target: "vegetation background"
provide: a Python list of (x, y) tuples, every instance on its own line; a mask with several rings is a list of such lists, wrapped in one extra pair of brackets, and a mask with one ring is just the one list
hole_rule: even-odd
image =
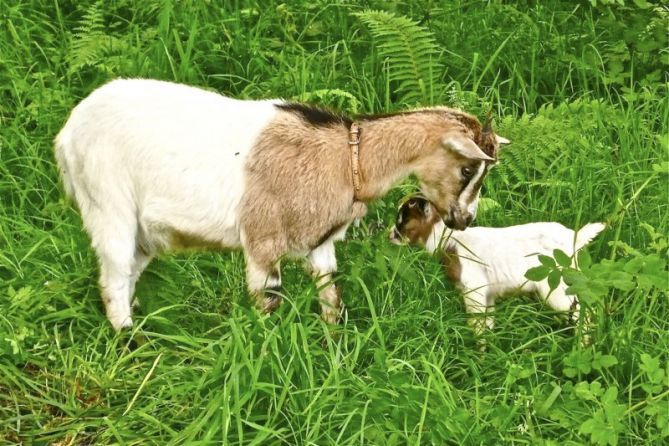
[[(658, 0), (550, 1), (312, 1), (0, 0), (0, 441), (4, 444), (438, 444), (616, 445), (667, 444), (669, 433), (669, 314), (667, 260), (669, 194), (668, 11)], [(116, 335), (105, 319), (96, 284), (96, 262), (76, 211), (63, 199), (52, 154), (52, 140), (74, 105), (96, 87), (118, 76), (167, 79), (210, 88), (240, 98), (282, 97), (314, 102), (353, 113), (394, 111), (417, 105), (442, 104), (462, 107), (480, 116), (493, 108), (500, 134), (514, 140), (487, 181), (477, 224), (498, 226), (545, 220), (577, 227), (591, 221), (606, 221), (610, 227), (589, 248), (592, 259), (578, 275), (547, 259), (542, 274), (567, 275), (596, 321), (592, 347), (582, 347), (570, 326), (540, 303), (518, 296), (497, 306), (497, 326), (480, 354), (467, 324), (460, 295), (446, 282), (435, 259), (415, 250), (390, 246), (385, 238), (399, 199), (415, 188), (410, 182), (377, 203), (338, 249), (347, 314), (336, 341), (318, 317), (316, 287), (295, 263), (285, 267), (287, 301), (276, 315), (261, 319), (251, 307), (244, 290), (243, 261), (240, 252), (167, 255), (153, 262), (138, 284), (139, 316), (132, 334)], [(146, 340), (134, 348), (128, 338), (140, 335)]]

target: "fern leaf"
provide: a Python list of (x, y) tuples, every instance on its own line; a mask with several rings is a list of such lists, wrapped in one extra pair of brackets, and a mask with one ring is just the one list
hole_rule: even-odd
[(67, 58), (70, 73), (78, 72), (83, 68), (93, 66), (103, 69), (110, 55), (123, 54), (128, 45), (116, 37), (108, 33), (106, 25), (102, 6), (102, 2), (96, 2), (88, 8), (77, 26), (73, 29), (72, 40)]
[(442, 72), (442, 65), (438, 62), (439, 52), (432, 33), (417, 23), (404, 16), (397, 16), (391, 13), (383, 11), (366, 10), (361, 12), (354, 13), (369, 29), (372, 35), (378, 41), (377, 46), (379, 53), (389, 63), (390, 73), (390, 80), (398, 83), (396, 92), (400, 95), (399, 102), (410, 103), (421, 103), (432, 104), (434, 96), (433, 91), (437, 83), (437, 74)]

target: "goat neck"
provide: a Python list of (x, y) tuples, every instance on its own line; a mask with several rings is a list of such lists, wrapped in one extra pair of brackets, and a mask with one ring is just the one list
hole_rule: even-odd
[(359, 157), (361, 180), (360, 190), (356, 194), (359, 200), (369, 202), (384, 195), (391, 187), (419, 170), (421, 165), (429, 162), (430, 156), (442, 148), (441, 139), (444, 134), (450, 131), (461, 131), (466, 134), (469, 130), (462, 122), (449, 118), (441, 109), (433, 108), (382, 116), (360, 117), (360, 140)]

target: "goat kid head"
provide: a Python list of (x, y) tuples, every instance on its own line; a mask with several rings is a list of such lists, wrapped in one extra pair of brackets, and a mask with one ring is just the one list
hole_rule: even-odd
[(426, 199), (421, 197), (412, 197), (400, 205), (396, 219), (395, 225), (391, 228), (389, 237), (391, 242), (398, 245), (407, 244), (413, 245), (428, 249), (432, 253), (439, 245), (442, 239), (448, 240), (451, 230), (446, 227), (436, 207)]
[(477, 210), (480, 188), (489, 170), (497, 161), (497, 154), (501, 145), (509, 144), (509, 140), (495, 134), (492, 129), (490, 116), (480, 132), (456, 130), (443, 134), (437, 143), (437, 147), (417, 166), (415, 173), (421, 184), (422, 194), (433, 203), (447, 226), (454, 229), (463, 230), (474, 220)]

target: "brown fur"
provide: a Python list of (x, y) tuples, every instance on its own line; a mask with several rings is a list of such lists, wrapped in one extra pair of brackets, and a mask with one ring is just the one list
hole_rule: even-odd
[(323, 237), (337, 227), (350, 222), (360, 212), (359, 205), (354, 209), (352, 181), (346, 143), (348, 135), (346, 127), (342, 126), (313, 127), (304, 125), (299, 117), (291, 113), (283, 112), (263, 133), (257, 142), (247, 165), (247, 189), (241, 208), (241, 221), (247, 251), (263, 264), (273, 263), (286, 253), (308, 251), (316, 247)]
[(174, 249), (182, 249), (186, 250), (193, 249), (202, 249), (221, 250), (221, 243), (217, 241), (204, 239), (197, 234), (185, 232), (183, 231), (173, 230), (169, 233), (170, 247)]
[(443, 254), (441, 259), (443, 268), (445, 272), (447, 277), (452, 283), (456, 284), (460, 283), (461, 273), (462, 275), (462, 266), (459, 257), (455, 251), (456, 250), (445, 250)]
[(397, 228), (400, 234), (407, 239), (411, 244), (421, 245), (425, 244), (432, 230), (433, 225), (437, 222), (440, 217), (435, 211), (429, 216), (425, 216), (422, 209), (410, 201), (401, 206), (401, 221), (397, 221)]
[(307, 253), (329, 239), (332, 234), (366, 213), (365, 204), (384, 195), (394, 184), (414, 173), (424, 185), (424, 193), (443, 212), (456, 202), (461, 188), (460, 168), (472, 161), (442, 147), (444, 135), (456, 133), (476, 141), (481, 138), (481, 125), (475, 117), (456, 110), (440, 107), (381, 117), (369, 117), (360, 120), (360, 166), (361, 188), (355, 202), (346, 120), (323, 121), (321, 126), (309, 122), (302, 110), (282, 109), (275, 120), (263, 131), (250, 155), (247, 166), (246, 193), (241, 205), (240, 223), (246, 256), (253, 261), (255, 271), (271, 271), (283, 255), (294, 253)]

